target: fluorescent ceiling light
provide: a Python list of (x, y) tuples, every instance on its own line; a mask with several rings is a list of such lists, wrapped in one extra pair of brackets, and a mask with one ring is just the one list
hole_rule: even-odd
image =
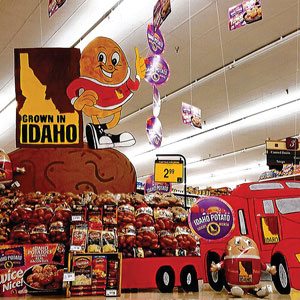
[[(77, 46), (82, 50), (91, 41), (98, 36), (104, 36), (109, 37), (115, 40), (119, 43), (123, 40), (128, 36), (134, 33), (139, 27), (144, 26), (146, 32), (146, 26), (147, 22), (152, 20), (153, 12), (153, 8), (157, 0), (150, 0), (146, 1), (136, 0), (124, 0), (111, 14), (90, 32)], [(146, 39), (146, 33), (145, 34)]]
[(201, 174), (188, 177), (187, 184), (190, 185), (197, 185), (197, 186), (205, 184), (209, 186), (213, 179), (213, 181), (221, 180), (225, 182), (224, 180), (225, 178), (227, 182), (231, 182), (230, 178), (231, 179), (237, 178), (241, 178), (241, 181), (244, 181), (243, 177), (259, 173), (261, 174), (263, 172), (268, 170), (268, 166), (265, 165), (265, 161), (262, 161), (244, 166), (239, 166), (217, 170), (216, 172), (210, 173), (208, 169), (205, 174)]
[(0, 120), (0, 125), (1, 131), (0, 135), (4, 133), (11, 127), (16, 124), (16, 101), (14, 101), (10, 103), (2, 112)]
[[(0, 100), (1, 98), (0, 105), (0, 111), (14, 99), (15, 99), (15, 81), (13, 77), (12, 79), (8, 81), (6, 85), (0, 90)], [(2, 116), (0, 112), (1, 117), (2, 119)], [(1, 127), (1, 131), (2, 133), (2, 129)]]

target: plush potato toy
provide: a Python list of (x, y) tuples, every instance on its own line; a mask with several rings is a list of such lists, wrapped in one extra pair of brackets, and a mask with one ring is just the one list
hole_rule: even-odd
[(269, 285), (258, 288), (259, 280), (260, 282), (261, 271), (266, 271), (273, 275), (276, 275), (276, 266), (268, 266), (261, 261), (258, 248), (255, 242), (251, 239), (245, 236), (236, 236), (228, 241), (226, 249), (224, 260), (217, 264), (213, 263), (211, 265), (211, 271), (216, 272), (224, 267), (226, 280), (231, 289), (231, 294), (236, 297), (242, 297), (245, 291), (261, 298), (268, 296), (273, 289)]

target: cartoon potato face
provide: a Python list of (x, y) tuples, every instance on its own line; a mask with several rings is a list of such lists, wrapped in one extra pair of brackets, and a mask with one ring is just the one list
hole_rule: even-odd
[(244, 255), (250, 256), (249, 255), (259, 256), (259, 253), (258, 248), (255, 242), (251, 239), (247, 237), (241, 236), (235, 236), (230, 240), (228, 241), (226, 251), (226, 256), (230, 258), (231, 257), (236, 256), (241, 257)]
[(80, 75), (86, 77), (93, 78), (104, 84), (118, 84), (124, 81), (128, 73), (128, 63), (124, 53), (117, 43), (110, 39), (102, 37), (98, 37), (91, 42), (83, 51), (80, 61)]

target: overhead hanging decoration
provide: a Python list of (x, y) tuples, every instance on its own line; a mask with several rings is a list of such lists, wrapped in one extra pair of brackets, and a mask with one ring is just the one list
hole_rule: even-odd
[(82, 117), (72, 106), (65, 92), (66, 88), (70, 82), (79, 76), (79, 66), (80, 50), (73, 48), (30, 48), (26, 49), (15, 49), (15, 84), (17, 105), (16, 126), (16, 147), (82, 147), (83, 143), (82, 124)]
[(49, 0), (48, 3), (48, 14), (49, 18), (66, 2), (66, 0)]
[(171, 11), (170, 0), (158, 0), (153, 10), (153, 24), (148, 24), (147, 31), (147, 37), (149, 48), (153, 54), (149, 55), (145, 60), (146, 69), (145, 80), (153, 86), (153, 116), (147, 119), (146, 129), (147, 135), (150, 143), (156, 147), (160, 147), (162, 140), (162, 127), (158, 117), (160, 113), (161, 105), (161, 101), (160, 94), (157, 87), (163, 85), (168, 79), (170, 75), (170, 70), (168, 64), (161, 54), (162, 54), (165, 48), (165, 43), (164, 38), (159, 28)]
[(155, 30), (159, 29), (162, 24), (171, 12), (171, 5), (170, 0), (158, 0), (154, 7), (153, 12), (153, 23)]
[(236, 5), (229, 8), (228, 11), (229, 28), (230, 30), (234, 30), (241, 27), (254, 22), (258, 21), (262, 19), (262, 13), (261, 0), (245, 0), (240, 3)]
[(164, 39), (162, 35), (160, 30), (158, 28), (155, 32), (155, 29), (153, 25), (152, 24), (148, 24), (147, 33), (148, 44), (150, 49), (153, 53), (157, 55), (161, 54), (164, 50), (165, 44)]
[(161, 146), (162, 138), (162, 126), (160, 121), (157, 117), (153, 116), (149, 118), (148, 117), (146, 124), (146, 129), (149, 142), (155, 147), (158, 148)]
[(182, 116), (182, 120), (184, 124), (187, 124), (197, 128), (202, 128), (201, 111), (201, 109), (197, 107), (191, 105), (187, 103), (182, 102), (181, 112)]
[(160, 94), (156, 86), (154, 84), (153, 89), (153, 116), (158, 117), (160, 113), (161, 105), (161, 101)]
[[(139, 88), (140, 80), (144, 78), (145, 74), (145, 59), (140, 57), (138, 49), (135, 49), (136, 55), (136, 75), (134, 81), (130, 77), (131, 71), (125, 54), (119, 45), (111, 39), (106, 37), (97, 37), (86, 46), (81, 54), (80, 65), (80, 77), (71, 82), (67, 89), (67, 94), (76, 110), (81, 111), (92, 120), (86, 127), (86, 135), (89, 147), (95, 149), (110, 148), (124, 146), (131, 146), (135, 144), (135, 139), (131, 133), (125, 132), (118, 134), (111, 134), (107, 131), (117, 126), (120, 120), (123, 105), (133, 97), (133, 92)], [(106, 122), (102, 120), (108, 117), (113, 118)]]

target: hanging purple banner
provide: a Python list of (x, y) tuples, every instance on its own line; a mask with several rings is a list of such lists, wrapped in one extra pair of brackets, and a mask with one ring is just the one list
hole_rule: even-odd
[(171, 12), (171, 5), (170, 0), (158, 0), (154, 7), (153, 12), (153, 24), (156, 31), (161, 25), (167, 17)]
[(155, 32), (154, 27), (152, 24), (148, 24), (147, 31), (147, 38), (149, 47), (152, 52), (157, 55), (161, 54), (164, 50), (165, 45), (164, 40), (164, 39), (160, 30), (158, 28)]
[(161, 146), (162, 138), (162, 128), (160, 120), (156, 117), (152, 116), (153, 117), (148, 118), (146, 125), (147, 136), (150, 143), (157, 148)]
[(161, 85), (165, 83), (168, 79), (170, 74), (169, 67), (167, 63), (163, 58), (163, 57), (159, 55), (155, 55), (153, 56), (147, 57), (145, 60), (146, 67), (146, 71), (145, 80), (151, 84), (154, 85)]

